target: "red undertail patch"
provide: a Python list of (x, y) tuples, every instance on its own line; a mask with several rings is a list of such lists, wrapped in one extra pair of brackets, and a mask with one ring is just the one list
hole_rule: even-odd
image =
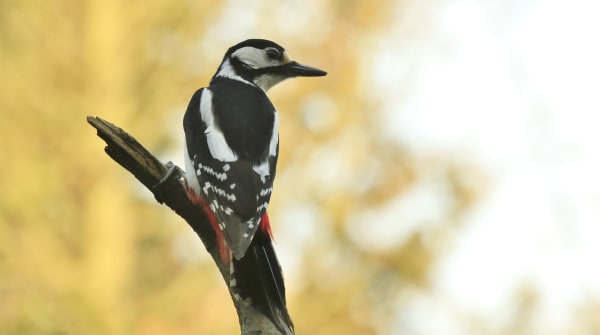
[(269, 221), (268, 213), (265, 211), (260, 223), (260, 229), (264, 232), (268, 233), (269, 237), (270, 235), (271, 240), (273, 240), (273, 236), (270, 224), (270, 219)]
[(187, 183), (184, 179), (183, 185), (187, 196), (190, 201), (195, 205), (199, 207), (203, 210), (209, 221), (216, 235), (216, 240), (218, 244), (220, 257), (223, 263), (229, 263), (231, 257), (230, 253), (230, 249), (227, 245), (218, 224), (218, 221), (215, 215), (211, 210), (209, 205), (204, 198), (196, 193)]

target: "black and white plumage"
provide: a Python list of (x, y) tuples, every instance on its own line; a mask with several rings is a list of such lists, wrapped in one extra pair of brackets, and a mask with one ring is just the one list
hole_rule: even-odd
[(264, 93), (257, 91), (247, 84), (228, 79), (217, 78), (212, 81), (210, 87), (198, 90), (193, 96), (185, 116), (184, 126), (186, 133), (186, 178), (191, 189), (206, 202), (218, 223), (217, 227), (221, 233), (227, 246), (238, 260), (244, 256), (259, 226), (262, 216), (265, 212), (271, 195), (277, 158), (278, 147), (277, 116), (273, 107)]
[(231, 263), (231, 286), (237, 289), (241, 298), (249, 298), (285, 333), (294, 332), (286, 309), (283, 279), (271, 243), (269, 221), (266, 213), (273, 188), (279, 145), (277, 112), (265, 93), (273, 86), (288, 78), (299, 76), (324, 76), (326, 72), (292, 61), (281, 46), (268, 40), (250, 39), (235, 45), (227, 51), (219, 68), (208, 86), (195, 92), (184, 115), (186, 176), (186, 188), (189, 198), (206, 212), (215, 231), (223, 260)]

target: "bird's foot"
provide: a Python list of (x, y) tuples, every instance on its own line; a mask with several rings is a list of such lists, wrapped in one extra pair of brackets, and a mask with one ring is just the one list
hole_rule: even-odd
[(163, 205), (165, 196), (164, 187), (167, 181), (171, 179), (177, 170), (177, 166), (170, 161), (165, 164), (167, 170), (165, 174), (159, 181), (159, 182), (152, 186), (152, 190), (156, 200)]

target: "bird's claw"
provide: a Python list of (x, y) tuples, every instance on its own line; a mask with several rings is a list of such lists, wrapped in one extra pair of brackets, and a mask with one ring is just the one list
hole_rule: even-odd
[(167, 168), (167, 170), (165, 174), (159, 181), (159, 182), (152, 186), (152, 190), (156, 200), (163, 205), (164, 201), (164, 192), (163, 185), (172, 177), (178, 167), (170, 161), (165, 164)]

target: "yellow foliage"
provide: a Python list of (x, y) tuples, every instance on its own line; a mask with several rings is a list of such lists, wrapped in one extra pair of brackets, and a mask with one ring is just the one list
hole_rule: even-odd
[[(330, 75), (323, 80), (303, 81), (275, 89), (271, 96), (282, 113), (280, 175), (272, 209), (276, 214), (286, 206), (286, 198), (318, 208), (322, 234), (304, 253), (297, 285), (289, 295), (290, 311), (300, 334), (373, 334), (384, 329), (400, 291), (408, 288), (399, 282), (399, 276), (408, 276), (416, 288), (425, 283), (436, 252), (416, 237), (394, 249), (373, 252), (360, 247), (346, 234), (350, 219), (362, 210), (384, 205), (422, 177), (421, 163), (396, 144), (380, 139), (375, 121), (377, 101), (369, 98), (363, 87), (365, 59), (371, 39), (389, 21), (394, 3), (385, 1), (327, 1), (306, 6), (319, 16), (297, 28), (280, 24), (275, 17), (287, 9), (268, 1), (256, 1), (252, 29), (241, 34), (230, 32), (219, 19), (251, 10), (214, 1), (31, 1), (6, 1), (0, 7), (0, 68), (2, 87), (0, 98), (0, 147), (2, 171), (0, 185), (0, 334), (230, 334), (238, 332), (237, 320), (225, 288), (212, 264), (200, 257), (194, 262), (181, 261), (174, 251), (178, 238), (191, 232), (184, 222), (155, 203), (130, 176), (103, 154), (101, 142), (85, 122), (85, 115), (98, 115), (127, 129), (149, 148), (161, 151), (168, 161), (181, 139), (169, 133), (178, 130), (186, 103), (195, 89), (207, 83), (227, 47), (242, 39), (267, 35), (290, 49), (298, 59), (327, 70)], [(455, 180), (456, 210), (461, 212), (476, 199), (479, 190), (461, 178)], [(379, 282), (392, 289), (387, 301), (377, 301)], [(453, 170), (452, 164), (443, 161), (440, 169)], [(191, 248), (189, 252), (205, 252)]]

